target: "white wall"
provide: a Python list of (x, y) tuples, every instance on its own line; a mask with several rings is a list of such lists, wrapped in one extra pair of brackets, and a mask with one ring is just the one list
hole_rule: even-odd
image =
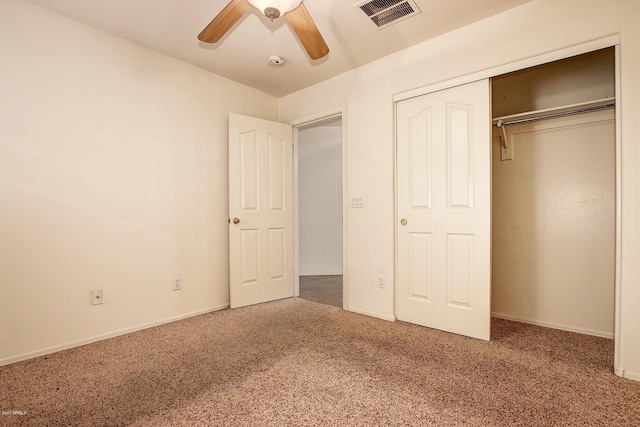
[[(640, 244), (637, 238), (640, 234), (640, 170), (636, 166), (640, 161), (640, 123), (636, 118), (640, 116), (640, 27), (636, 24), (640, 12), (640, 3), (634, 0), (618, 0), (603, 2), (599, 0), (535, 0), (496, 16), (433, 39), (280, 99), (280, 117), (282, 121), (291, 121), (340, 106), (347, 105), (347, 134), (345, 142), (347, 148), (348, 194), (365, 194), (368, 205), (363, 209), (350, 209), (346, 219), (348, 230), (348, 265), (344, 267), (349, 280), (348, 293), (349, 309), (389, 319), (393, 319), (394, 235), (394, 158), (393, 95), (409, 90), (584, 43), (614, 34), (620, 36), (620, 79), (621, 95), (618, 101), (621, 109), (620, 136), (622, 143), (622, 208), (620, 212), (622, 226), (621, 279), (622, 293), (619, 373), (640, 379)], [(374, 286), (377, 274), (385, 274), (388, 286), (385, 290)]]
[[(0, 363), (6, 363), (112, 334), (228, 305), (227, 202), (227, 118), (229, 111), (275, 120), (278, 112), (278, 99), (17, 0), (0, 1), (0, 281)], [(91, 289), (104, 288), (104, 305), (91, 306)], [(172, 278), (177, 275), (183, 279), (183, 290), (172, 291)]]
[(326, 126), (320, 125), (299, 130), (298, 134), (299, 234), (300, 275), (329, 275), (342, 274), (342, 166), (342, 126)]

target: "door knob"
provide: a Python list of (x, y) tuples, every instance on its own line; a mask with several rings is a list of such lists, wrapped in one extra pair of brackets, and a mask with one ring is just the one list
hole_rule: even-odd
[(407, 224), (407, 220), (403, 218), (400, 222), (402, 226), (406, 226)]
[(238, 224), (240, 223), (240, 219), (236, 217), (234, 217), (233, 220), (232, 220), (234, 224)]

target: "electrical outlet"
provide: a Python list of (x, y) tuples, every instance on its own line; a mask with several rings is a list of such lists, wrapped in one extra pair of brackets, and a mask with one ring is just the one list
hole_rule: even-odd
[(175, 277), (173, 281), (173, 290), (181, 290), (182, 288), (182, 282), (180, 277)]
[(384, 277), (383, 275), (379, 275), (378, 278), (378, 288), (380, 288), (384, 289), (385, 287)]
[(103, 292), (102, 288), (97, 290), (93, 290), (92, 293), (92, 304), (94, 305), (98, 305), (103, 304)]

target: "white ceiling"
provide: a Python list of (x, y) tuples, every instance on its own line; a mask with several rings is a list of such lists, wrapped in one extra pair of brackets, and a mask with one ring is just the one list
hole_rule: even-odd
[[(201, 43), (196, 36), (227, 4), (228, 0), (27, 0), (32, 3), (120, 37), (134, 42), (278, 97), (288, 94), (413, 45), (520, 5), (532, 0), (415, 0), (422, 13), (381, 29), (377, 28), (360, 9), (352, 7), (358, 0), (304, 0), (305, 5), (330, 48), (329, 55), (319, 60), (310, 60), (285, 20), (281, 18), (271, 22), (253, 7), (217, 44)], [(267, 64), (270, 55), (278, 55), (285, 60), (285, 66), (275, 67)]]

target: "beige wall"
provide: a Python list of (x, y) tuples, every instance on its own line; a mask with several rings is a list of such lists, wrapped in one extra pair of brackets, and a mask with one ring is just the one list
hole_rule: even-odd
[[(348, 194), (364, 194), (368, 203), (365, 209), (349, 209), (347, 218), (348, 236), (348, 264), (345, 269), (349, 282), (348, 297), (349, 309), (386, 318), (393, 318), (394, 234), (394, 159), (393, 95), (402, 92), (574, 46), (616, 34), (620, 36), (620, 137), (622, 144), (622, 209), (619, 213), (622, 222), (621, 289), (619, 373), (640, 380), (640, 244), (637, 238), (640, 234), (640, 149), (638, 141), (640, 131), (640, 34), (637, 19), (640, 14), (640, 3), (634, 0), (601, 1), (597, 0), (537, 0), (496, 16), (444, 35), (285, 97), (280, 100), (280, 120), (290, 121), (346, 104)], [(379, 273), (387, 277), (387, 289), (375, 288), (375, 279)]]
[(545, 109), (615, 97), (615, 48), (608, 48), (586, 54), (502, 75), (492, 79), (492, 114), (494, 118), (515, 114)]
[[(0, 284), (0, 364), (128, 330), (226, 306), (228, 301), (227, 210), (227, 118), (229, 111), (275, 120), (278, 113), (278, 99), (67, 19), (18, 0), (0, 1)], [(104, 288), (104, 305), (91, 306), (91, 289)], [(172, 291), (172, 280), (175, 275), (182, 277), (183, 290)]]
[(500, 137), (494, 138), (492, 170), (492, 311), (495, 316), (601, 336), (613, 338), (615, 258), (615, 125), (614, 112), (610, 110), (510, 126), (508, 131), (512, 144), (513, 160), (500, 161)]

